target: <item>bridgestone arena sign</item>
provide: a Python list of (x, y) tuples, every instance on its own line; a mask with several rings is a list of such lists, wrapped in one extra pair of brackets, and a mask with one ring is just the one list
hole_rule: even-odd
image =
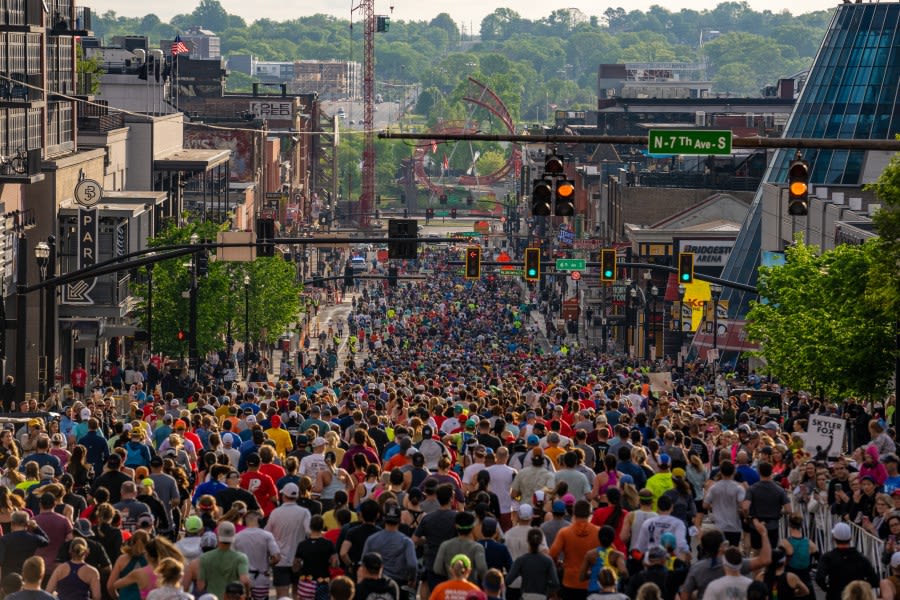
[(680, 240), (679, 246), (680, 252), (687, 253), (694, 253), (694, 261), (696, 266), (724, 266), (733, 248), (734, 240)]

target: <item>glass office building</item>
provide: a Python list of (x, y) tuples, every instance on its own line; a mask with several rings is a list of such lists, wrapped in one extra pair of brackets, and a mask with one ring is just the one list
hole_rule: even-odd
[[(900, 2), (871, 4), (839, 4), (784, 132), (784, 138), (861, 139), (892, 139), (900, 130)], [(722, 276), (726, 280), (755, 285), (762, 252), (761, 243), (763, 225), (762, 186), (757, 192)], [(810, 182), (814, 185), (854, 189), (862, 185), (866, 151), (807, 149), (800, 153), (810, 164)], [(784, 149), (776, 151), (763, 181), (774, 184), (785, 184), (787, 167), (797, 151)], [(752, 294), (726, 288), (723, 298), (729, 300), (729, 317), (740, 318), (746, 313)]]

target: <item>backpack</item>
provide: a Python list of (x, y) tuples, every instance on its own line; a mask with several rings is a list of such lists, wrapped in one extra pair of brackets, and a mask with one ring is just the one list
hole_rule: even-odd
[(143, 444), (131, 441), (130, 441), (125, 445), (126, 453), (125, 466), (128, 467), (147, 466), (144, 454), (142, 451), (144, 448)]

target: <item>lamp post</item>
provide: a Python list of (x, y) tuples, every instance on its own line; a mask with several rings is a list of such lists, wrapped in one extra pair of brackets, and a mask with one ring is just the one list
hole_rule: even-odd
[[(655, 346), (657, 328), (655, 315), (656, 301), (659, 291), (656, 285), (651, 285), (649, 288), (649, 293), (648, 304), (649, 308), (647, 314), (647, 324), (648, 330), (652, 326), (654, 346)], [(648, 346), (648, 358), (651, 357), (649, 350), (649, 343)], [(664, 355), (664, 343), (661, 349)], [(648, 343), (649, 341), (649, 332), (648, 334)]]
[(601, 318), (602, 332), (602, 353), (606, 354), (607, 350), (607, 336), (608, 338), (607, 329), (607, 319), (605, 315)]
[[(629, 294), (631, 301), (631, 310), (634, 322), (633, 323), (631, 334), (634, 339), (635, 354), (639, 354), (637, 344), (639, 325), (637, 295), (637, 287), (630, 287)], [(627, 340), (630, 349), (632, 340)]]
[[(680, 326), (680, 330), (678, 339), (681, 342), (682, 350), (684, 345), (684, 333), (685, 329), (684, 324), (684, 298), (686, 291), (686, 286), (682, 285), (678, 285), (679, 301), (679, 317), (678, 321)], [(679, 362), (681, 359), (681, 352), (679, 352)]]
[[(153, 324), (153, 270), (156, 263), (150, 263), (146, 266), (147, 270), (147, 281), (148, 285), (147, 298), (147, 349), (148, 353), (152, 358)], [(155, 253), (150, 253), (149, 256), (155, 255)]]
[(249, 301), (250, 279), (249, 275), (245, 275), (243, 279), (245, 295), (245, 307), (244, 322), (245, 328), (243, 362), (243, 377), (246, 382), (248, 375), (248, 364), (249, 342)]
[[(39, 323), (38, 346), (38, 357), (39, 365), (38, 369), (39, 387), (39, 397), (44, 399), (47, 387), (47, 359), (45, 350), (45, 316), (46, 290), (41, 288), (39, 298)], [(37, 243), (34, 249), (34, 253), (40, 272), (40, 280), (42, 283), (46, 280), (50, 254), (50, 246), (44, 241)]]
[(650, 347), (650, 315), (651, 309), (649, 296), (651, 287), (652, 274), (649, 270), (645, 270), (642, 275), (644, 282), (644, 286), (645, 290), (643, 294), (644, 304), (644, 327), (643, 331), (644, 353), (644, 357), (647, 361), (651, 358)]
[[(197, 306), (198, 284), (198, 251), (192, 254), (190, 278), (189, 309), (189, 370), (193, 371), (194, 378), (198, 377), (199, 365), (197, 334), (198, 308)], [(190, 236), (190, 245), (196, 245), (199, 243), (199, 236), (195, 233)]]
[(713, 369), (714, 375), (717, 368), (718, 358), (718, 347), (717, 343), (718, 333), (718, 308), (719, 302), (723, 289), (721, 285), (715, 284), (711, 284), (710, 289), (713, 302), (713, 336), (712, 347), (716, 354), (715, 361), (713, 365)]
[(631, 357), (630, 350), (630, 313), (631, 307), (629, 290), (631, 289), (632, 281), (629, 277), (624, 280), (625, 289), (624, 287), (624, 350), (627, 357)]

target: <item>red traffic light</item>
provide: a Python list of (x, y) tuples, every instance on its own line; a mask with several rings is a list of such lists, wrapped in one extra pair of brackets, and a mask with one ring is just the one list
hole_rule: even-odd
[(544, 171), (546, 175), (562, 175), (564, 172), (564, 165), (562, 159), (554, 154), (545, 159), (545, 169)]
[(476, 279), (480, 278), (481, 260), (481, 247), (470, 247), (466, 249), (465, 270), (465, 279)]
[(186, 333), (182, 330), (178, 330), (176, 337), (179, 342), (184, 341), (186, 338)]

